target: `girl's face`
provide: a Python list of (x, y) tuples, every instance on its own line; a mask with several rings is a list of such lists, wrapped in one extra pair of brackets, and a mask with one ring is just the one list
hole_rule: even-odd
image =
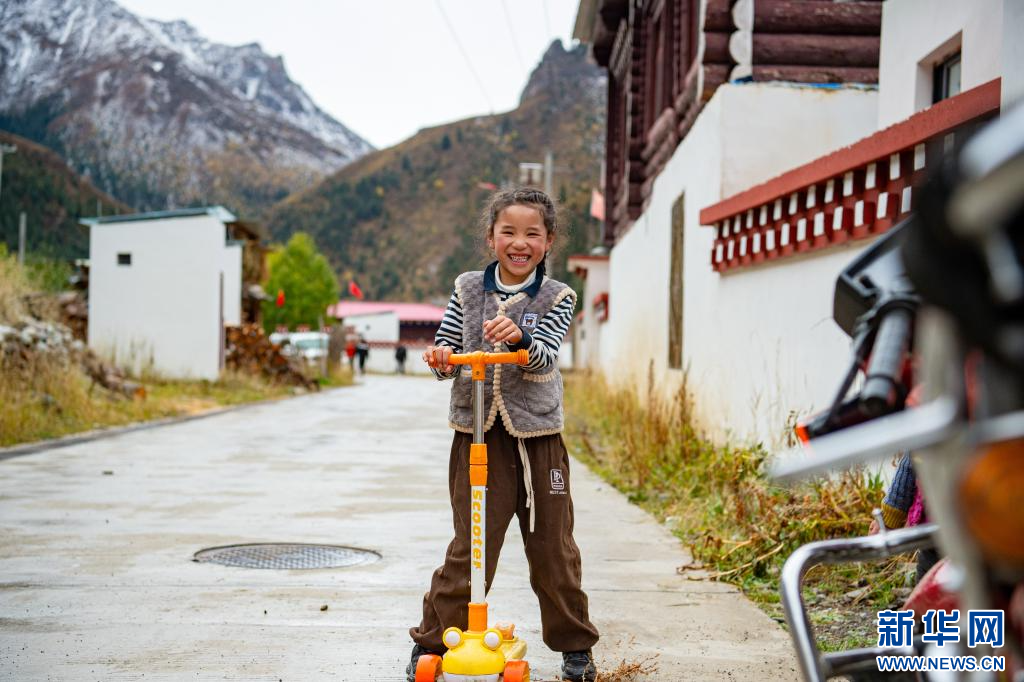
[(502, 210), (498, 215), (488, 237), (488, 245), (495, 251), (499, 265), (501, 281), (507, 284), (518, 284), (523, 282), (542, 260), (551, 246), (554, 236), (548, 232), (541, 213), (537, 208), (527, 205), (512, 205)]

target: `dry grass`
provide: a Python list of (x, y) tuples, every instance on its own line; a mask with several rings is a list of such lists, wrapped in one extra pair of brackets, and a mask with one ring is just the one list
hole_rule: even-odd
[[(651, 390), (644, 406), (633, 391), (611, 389), (598, 376), (576, 375), (566, 381), (567, 438), (576, 454), (635, 502), (666, 522), (689, 548), (696, 561), (679, 569), (697, 579), (721, 580), (739, 585), (774, 618), (782, 619), (778, 603), (778, 576), (782, 563), (797, 546), (817, 540), (866, 534), (871, 512), (883, 495), (881, 479), (853, 471), (788, 489), (773, 484), (763, 475), (767, 452), (759, 447), (716, 446), (696, 431), (690, 418), (690, 403), (684, 388), (670, 401), (661, 400), (656, 390)], [(810, 573), (806, 584), (812, 601), (825, 605), (859, 586), (867, 586), (858, 602), (869, 610), (875, 606), (887, 608), (898, 602), (893, 592), (907, 583), (908, 564), (903, 560), (880, 566), (823, 567)]]
[(602, 670), (597, 673), (596, 682), (637, 682), (647, 676), (657, 672), (658, 668), (655, 656), (629, 661), (623, 659), (615, 668), (606, 671)]
[(0, 243), (0, 324), (10, 324), (19, 320), (25, 313), (24, 300), (34, 292), (25, 269), (19, 266), (14, 257), (7, 255), (5, 247)]
[(318, 383), (323, 387), (337, 387), (350, 386), (355, 383), (354, 374), (352, 368), (344, 364), (336, 364), (328, 368), (328, 372), (326, 377), (317, 377)]
[(226, 375), (216, 382), (200, 381), (158, 381), (147, 384), (148, 395), (144, 400), (127, 398), (92, 384), (76, 365), (59, 361), (52, 357), (36, 357), (30, 366), (16, 370), (0, 365), (0, 447), (49, 439), (100, 428), (119, 426), (156, 419), (194, 414), (222, 407), (290, 395), (291, 391), (285, 387), (268, 385), (249, 376)]
[[(146, 377), (147, 396), (144, 400), (129, 398), (93, 384), (69, 352), (43, 351), (5, 353), (0, 350), (0, 447), (48, 439), (94, 429), (195, 413), (225, 406), (290, 395), (292, 389), (267, 384), (259, 378), (241, 374), (226, 373), (217, 381), (170, 381), (151, 375)], [(39, 297), (38, 287), (23, 267), (0, 249), (0, 324), (16, 324), (29, 313), (55, 321), (45, 307), (32, 302)]]

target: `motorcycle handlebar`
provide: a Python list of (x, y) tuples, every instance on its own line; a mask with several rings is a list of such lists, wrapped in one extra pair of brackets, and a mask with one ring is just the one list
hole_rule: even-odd
[(867, 369), (865, 383), (860, 395), (860, 405), (865, 414), (871, 418), (890, 413), (897, 409), (903, 397), (901, 378), (904, 358), (909, 346), (913, 321), (913, 314), (911, 310), (901, 306), (894, 307), (885, 313), (878, 330)]

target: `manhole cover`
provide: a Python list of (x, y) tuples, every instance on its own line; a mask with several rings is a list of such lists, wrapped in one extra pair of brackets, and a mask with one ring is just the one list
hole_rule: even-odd
[(196, 553), (192, 559), (197, 562), (214, 563), (229, 566), (263, 569), (311, 569), (349, 567), (377, 562), (382, 557), (373, 551), (343, 546), (287, 543), (266, 543), (234, 545), (204, 549)]

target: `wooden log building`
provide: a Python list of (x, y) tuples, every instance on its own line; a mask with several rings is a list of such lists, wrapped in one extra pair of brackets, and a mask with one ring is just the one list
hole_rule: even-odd
[(737, 79), (822, 84), (877, 83), (882, 0), (859, 0), (840, 2), (825, 0), (690, 0), (582, 0), (577, 17), (574, 36), (591, 45), (595, 61), (608, 70), (608, 121), (605, 186), (607, 211), (605, 237), (608, 246), (614, 245), (647, 206), (652, 184), (692, 126), (699, 112), (721, 84)]

